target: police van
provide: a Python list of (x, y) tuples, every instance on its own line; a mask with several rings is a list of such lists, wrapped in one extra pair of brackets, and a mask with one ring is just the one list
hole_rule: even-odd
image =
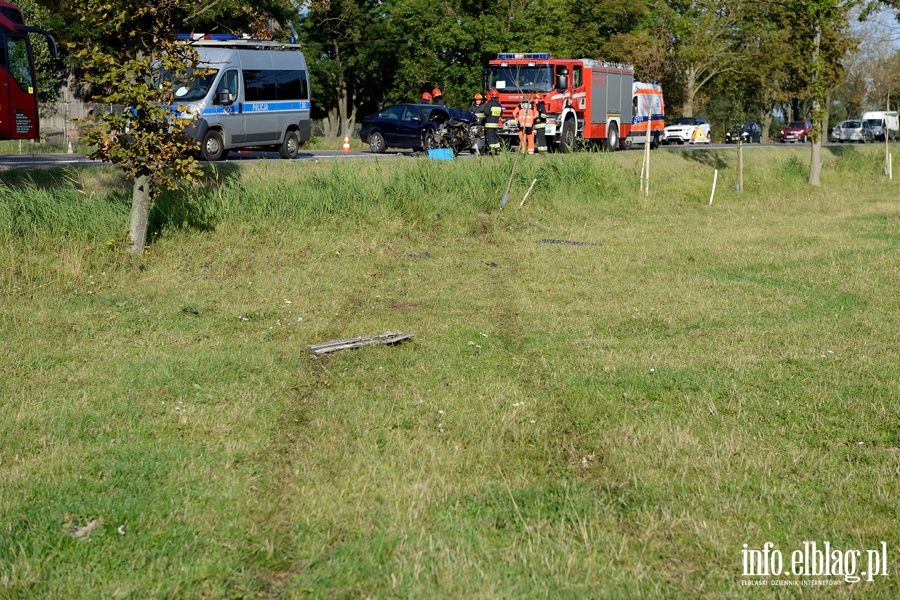
[(241, 148), (277, 149), (283, 158), (294, 158), (302, 144), (309, 140), (311, 132), (309, 79), (305, 58), (298, 45), (240, 38), (225, 34), (181, 35), (182, 40), (193, 45), (200, 57), (198, 67), (209, 73), (175, 87), (175, 100), (185, 111), (184, 116), (196, 118), (186, 133), (200, 142), (200, 154), (205, 161), (223, 160), (229, 150)]

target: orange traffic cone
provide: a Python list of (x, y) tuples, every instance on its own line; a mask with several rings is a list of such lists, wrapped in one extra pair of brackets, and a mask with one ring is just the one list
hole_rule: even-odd
[(345, 134), (342, 150), (342, 152), (347, 153), (351, 152), (351, 150), (349, 142), (349, 136)]

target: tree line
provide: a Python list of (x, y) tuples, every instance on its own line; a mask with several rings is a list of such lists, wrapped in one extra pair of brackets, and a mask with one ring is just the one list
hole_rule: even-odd
[[(149, 4), (112, 0), (88, 0), (87, 4), (50, 0), (19, 0), (27, 15), (66, 42), (96, 44), (124, 53), (141, 51), (146, 35), (120, 35), (93, 27), (89, 15), (121, 20), (124, 29), (139, 30), (151, 21), (137, 13), (144, 7), (171, 8), (172, 30), (155, 32), (160, 37), (181, 32), (245, 32), (260, 19), (277, 40), (292, 35), (286, 23), (295, 24), (311, 70), (314, 118), (329, 118), (335, 135), (342, 135), (361, 117), (388, 103), (414, 100), (437, 86), (451, 105), (467, 107), (476, 92), (482, 91), (482, 68), (500, 52), (548, 52), (559, 57), (593, 58), (633, 64), (639, 80), (658, 80), (663, 87), (669, 114), (689, 116), (702, 113), (714, 123), (724, 124), (747, 118), (761, 119), (765, 131), (775, 109), (790, 119), (813, 118), (814, 105), (841, 118), (847, 107), (881, 106), (890, 94), (900, 100), (900, 82), (887, 65), (862, 75), (855, 72), (856, 86), (846, 85), (848, 56), (862, 42), (850, 26), (853, 18), (865, 18), (880, 7), (896, 8), (899, 0), (631, 0), (293, 0), (212, 0), (190, 3), (170, 0)], [(882, 64), (895, 66), (899, 56), (895, 50), (883, 57)], [(78, 61), (70, 53), (64, 67), (78, 70)]]

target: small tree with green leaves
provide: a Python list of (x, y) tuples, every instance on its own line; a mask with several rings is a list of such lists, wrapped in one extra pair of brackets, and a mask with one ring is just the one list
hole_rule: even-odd
[(132, 42), (125, 50), (123, 45), (118, 49), (85, 41), (71, 45), (89, 83), (98, 94), (95, 99), (100, 104), (112, 108), (93, 115), (83, 123), (83, 138), (96, 148), (90, 156), (118, 165), (133, 183), (129, 237), (125, 248), (131, 253), (142, 254), (147, 242), (147, 228), (151, 201), (160, 191), (196, 181), (200, 172), (195, 159), (189, 152), (196, 144), (185, 132), (192, 121), (184, 115), (177, 104), (176, 89), (205, 74), (202, 70), (195, 70), (199, 56), (190, 45), (177, 42), (172, 17), (178, 11), (185, 10), (190, 3), (185, 0), (164, 0), (152, 6), (131, 7), (102, 0), (90, 0), (76, 11), (82, 20), (108, 38), (123, 38)]

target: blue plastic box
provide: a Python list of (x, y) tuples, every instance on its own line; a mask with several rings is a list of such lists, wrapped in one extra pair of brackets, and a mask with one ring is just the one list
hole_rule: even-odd
[(432, 149), (428, 151), (429, 157), (434, 160), (453, 160), (454, 156), (452, 150), (448, 148), (439, 148), (437, 149)]

